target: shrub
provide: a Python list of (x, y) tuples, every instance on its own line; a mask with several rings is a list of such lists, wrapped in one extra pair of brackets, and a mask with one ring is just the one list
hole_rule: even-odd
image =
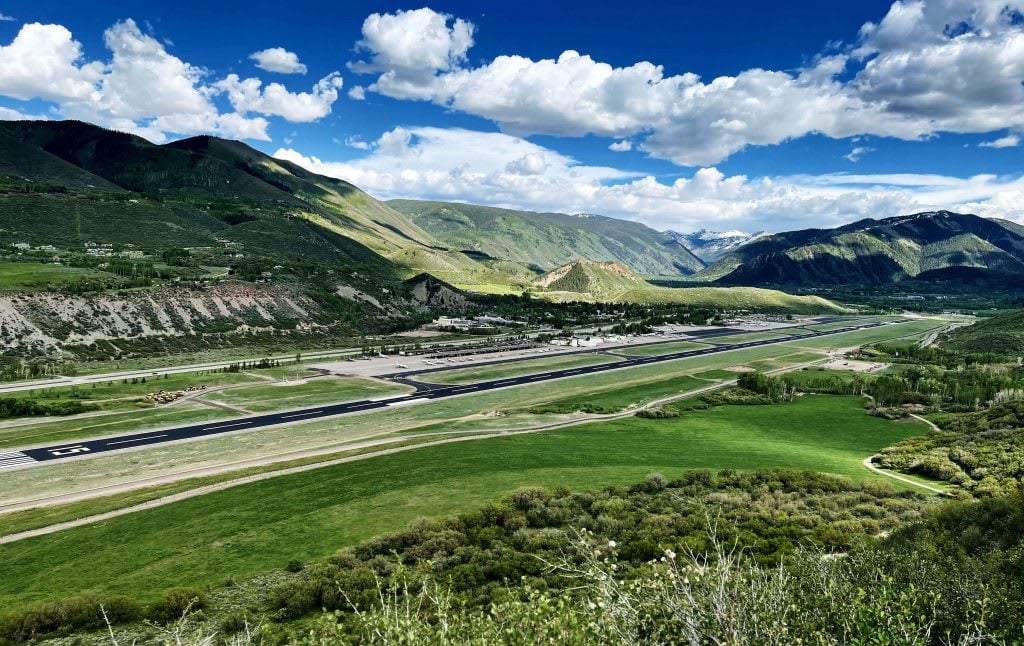
[(96, 630), (105, 626), (103, 613), (106, 612), (107, 619), (112, 625), (133, 621), (140, 617), (141, 610), (138, 604), (129, 598), (117, 595), (97, 596), (75, 597), (38, 605), (20, 612), (8, 614), (0, 617), (0, 638), (15, 642), (22, 642), (59, 633), (65, 634), (76, 631)]
[(163, 598), (150, 606), (147, 613), (149, 618), (157, 622), (166, 623), (177, 621), (186, 615), (205, 607), (206, 599), (203, 591), (193, 588), (175, 588), (166, 592)]
[(249, 627), (249, 623), (247, 613), (243, 611), (234, 611), (223, 617), (220, 623), (220, 632), (229, 635), (239, 633), (245, 630)]

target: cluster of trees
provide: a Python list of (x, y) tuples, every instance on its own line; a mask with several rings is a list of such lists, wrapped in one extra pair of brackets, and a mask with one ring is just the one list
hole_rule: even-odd
[(7, 398), (0, 398), (0, 419), (4, 418), (34, 416), (63, 416), (72, 415), (95, 410), (99, 410), (97, 406), (72, 399), (65, 401), (41, 401), (28, 398), (11, 397)]
[(917, 343), (907, 342), (890, 342), (876, 344), (873, 348), (884, 355), (887, 361), (898, 363), (917, 363), (935, 365), (950, 369), (954, 369), (963, 366), (967, 366), (1002, 363), (1007, 359), (1005, 355), (994, 352), (962, 352), (949, 349), (944, 346), (934, 345), (923, 346)]
[(886, 407), (915, 404), (958, 411), (975, 411), (1003, 400), (1024, 399), (1024, 369), (1018, 366), (994, 365), (979, 365), (951, 370), (944, 370), (935, 366), (912, 365), (898, 375), (868, 375), (857, 373), (845, 375), (830, 374), (817, 377), (811, 372), (773, 377), (756, 372), (742, 374), (738, 381), (740, 387), (767, 397), (769, 401), (788, 401), (796, 391), (843, 395), (870, 395), (877, 406)]
[(130, 260), (116, 259), (112, 259), (107, 262), (106, 271), (122, 277), (133, 278), (146, 278), (151, 279), (160, 277), (160, 273), (157, 271), (152, 263), (144, 262), (135, 262)]
[(169, 248), (171, 249), (166, 249), (161, 252), (161, 258), (164, 263), (174, 266), (188, 266), (191, 256), (190, 252), (186, 249), (180, 248)]
[[(244, 370), (272, 368), (280, 366), (280, 360), (264, 358), (254, 361), (247, 361), (233, 362), (222, 368), (213, 370), (228, 373), (237, 373)], [(296, 363), (300, 361), (301, 355), (297, 353), (296, 358)]]
[(737, 380), (738, 387), (766, 397), (771, 402), (791, 401), (797, 390), (796, 385), (784, 379), (772, 377), (758, 371), (742, 373)]
[(77, 366), (72, 362), (54, 362), (41, 357), (29, 359), (12, 356), (0, 356), (0, 381), (13, 381), (39, 378), (54, 375), (65, 375), (72, 376), (77, 374)]

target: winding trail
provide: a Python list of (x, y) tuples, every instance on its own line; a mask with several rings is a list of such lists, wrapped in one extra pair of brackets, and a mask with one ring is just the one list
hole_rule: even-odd
[[(876, 456), (870, 456), (863, 461), (863, 465), (869, 470), (878, 475), (894, 479), (899, 481), (943, 496), (949, 495), (948, 491), (934, 487), (888, 471), (878, 468), (871, 462)], [(933, 431), (940, 431), (939, 427), (931, 421), (925, 418), (915, 414), (910, 414), (911, 417), (925, 423)]]

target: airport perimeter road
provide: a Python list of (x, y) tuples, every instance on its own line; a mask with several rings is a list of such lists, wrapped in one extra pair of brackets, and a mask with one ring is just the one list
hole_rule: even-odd
[(906, 322), (878, 322), (824, 331), (814, 331), (796, 338), (786, 337), (718, 345), (660, 355), (630, 358), (614, 363), (593, 365), (462, 385), (432, 385), (408, 380), (409, 372), (394, 378), (417, 387), (417, 391), (409, 394), (350, 402), (274, 413), (255, 415), (160, 430), (154, 430), (36, 448), (0, 452), (0, 470), (27, 467), (61, 460), (78, 459), (100, 454), (178, 441), (195, 439), (344, 415), (411, 405), (449, 397), (466, 395), (522, 385), (629, 368), (746, 348), (783, 343)]

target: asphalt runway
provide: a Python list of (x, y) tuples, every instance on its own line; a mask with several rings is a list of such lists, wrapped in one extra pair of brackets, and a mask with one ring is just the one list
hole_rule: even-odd
[[(265, 414), (247, 416), (159, 430), (146, 431), (29, 449), (0, 451), (0, 470), (28, 467), (42, 463), (79, 458), (177, 441), (188, 440), (344, 415), (418, 404), (428, 401), (553, 380), (641, 366), (680, 359), (837, 334), (894, 324), (883, 322), (823, 331), (813, 331), (794, 338), (787, 337), (713, 346), (654, 356), (628, 358), (617, 362), (559, 370), (462, 385), (441, 385), (418, 382), (409, 377), (441, 370), (452, 370), (458, 366), (400, 373), (391, 376), (394, 381), (408, 384), (418, 388), (413, 393)], [(735, 330), (706, 330), (686, 335), (696, 338), (743, 334)], [(677, 338), (664, 343), (686, 340)]]

